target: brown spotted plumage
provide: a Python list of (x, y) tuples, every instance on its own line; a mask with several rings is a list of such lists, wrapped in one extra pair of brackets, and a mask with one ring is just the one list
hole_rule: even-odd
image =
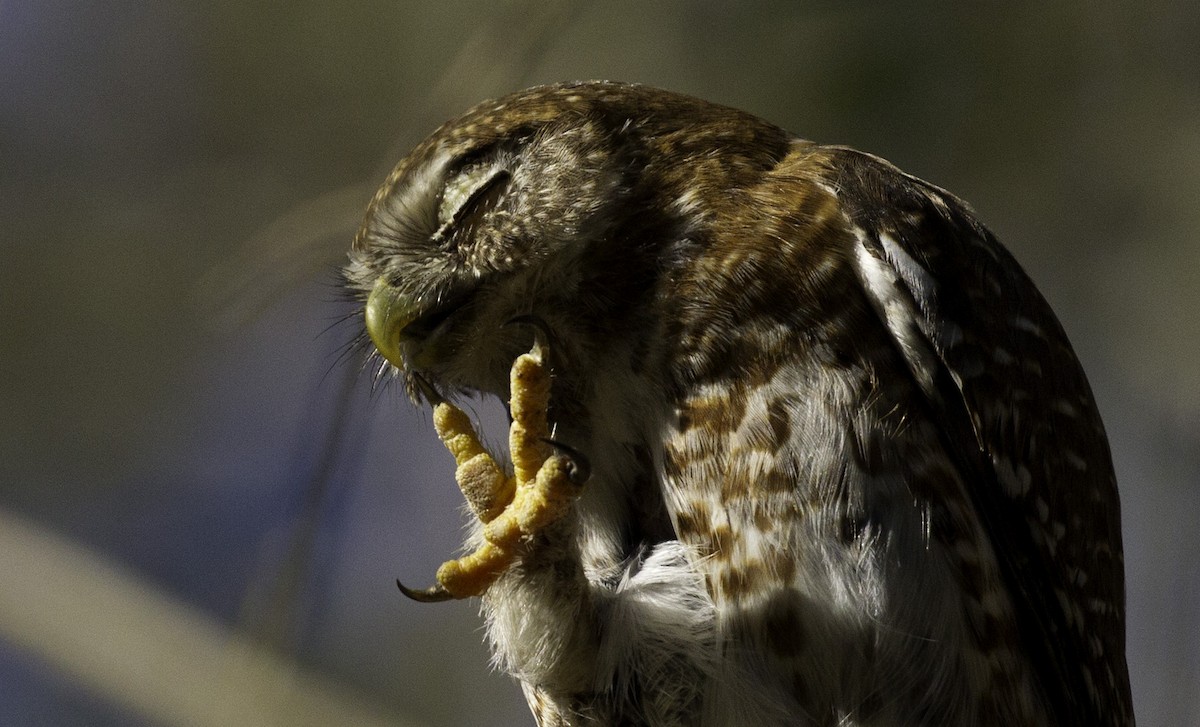
[(549, 349), (549, 436), (572, 458), (591, 462), (590, 478), (558, 511), (514, 514), (532, 523), (497, 573), (484, 574), (482, 603), (497, 663), (519, 680), (540, 725), (1133, 725), (1124, 651), (1124, 592), (1117, 492), (1106, 437), (1083, 373), (1055, 316), (1017, 264), (960, 200), (867, 154), (803, 141), (742, 112), (643, 86), (591, 83), (536, 88), (483, 104), (438, 130), (399, 164), (375, 198), (354, 244), (346, 278), (367, 297), (367, 330), (416, 399), (480, 392), (525, 403), (524, 383), (510, 390), (509, 368), (542, 335)]

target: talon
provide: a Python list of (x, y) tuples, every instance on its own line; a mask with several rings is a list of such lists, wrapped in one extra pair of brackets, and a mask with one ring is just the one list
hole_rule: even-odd
[(429, 603), (443, 602), (448, 600), (452, 600), (454, 596), (442, 586), (438, 584), (425, 589), (411, 589), (407, 587), (397, 578), (396, 583), (400, 591), (408, 598), (418, 602)]
[(415, 383), (418, 390), (432, 408), (446, 401), (437, 390), (418, 372), (414, 371), (410, 371), (410, 375)]
[(511, 318), (503, 324), (504, 326), (521, 325), (528, 325), (534, 329), (534, 346), (530, 352), (544, 360), (548, 350), (552, 349), (553, 335), (550, 328), (543, 318), (533, 314), (523, 314)]
[(591, 465), (587, 457), (577, 450), (551, 438), (540, 438), (542, 442), (553, 448), (557, 454), (567, 460), (566, 470), (569, 478), (574, 485), (584, 485), (591, 476)]

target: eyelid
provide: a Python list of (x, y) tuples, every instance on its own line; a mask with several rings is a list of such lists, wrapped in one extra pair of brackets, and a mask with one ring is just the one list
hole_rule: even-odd
[(459, 214), (461, 209), (468, 204), (478, 189), (491, 183), (492, 178), (503, 168), (494, 163), (485, 166), (465, 167), (456, 174), (448, 176), (442, 188), (438, 206), (438, 221), (441, 226), (450, 225)]
[(465, 200), (454, 212), (448, 224), (456, 226), (469, 214), (473, 214), (476, 208), (487, 203), (485, 207), (490, 207), (496, 203), (503, 192), (503, 188), (497, 189), (500, 184), (506, 186), (512, 175), (505, 167), (497, 167), (483, 182), (475, 186), (468, 194)]
[(455, 229), (461, 226), (463, 222), (477, 213), (482, 205), (484, 210), (489, 209), (498, 201), (512, 176), (509, 170), (507, 155), (495, 155), (490, 160), (481, 158), (482, 154), (473, 153), (461, 162), (446, 177), (437, 201), (437, 217), (438, 227), (433, 236), (434, 241), (445, 244)]

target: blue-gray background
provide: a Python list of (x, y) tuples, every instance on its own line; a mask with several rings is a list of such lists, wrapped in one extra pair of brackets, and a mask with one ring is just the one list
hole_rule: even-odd
[[(362, 209), (389, 166), (438, 123), (476, 101), (540, 82), (592, 78), (641, 81), (744, 108), (806, 137), (867, 149), (967, 199), (1021, 260), (1056, 309), (1088, 370), (1111, 437), (1122, 492), (1129, 598), (1129, 656), (1136, 706), (1142, 726), (1200, 724), (1200, 316), (1200, 7), (1192, 3), (710, 2), (555, 4), (296, 0), (290, 3), (0, 0), (0, 506), (128, 569), (133, 575), (374, 704), (424, 725), (531, 724), (517, 688), (489, 671), (473, 603), (420, 606), (401, 599), (392, 579), (422, 583), (458, 544), (461, 522), (450, 467), (426, 420), (391, 389), (370, 396), (368, 377), (352, 375), (360, 359), (336, 360), (354, 325), (332, 324), (349, 309), (338, 298), (334, 275)], [(0, 623), (0, 724), (158, 724), (119, 693), (87, 683)]]

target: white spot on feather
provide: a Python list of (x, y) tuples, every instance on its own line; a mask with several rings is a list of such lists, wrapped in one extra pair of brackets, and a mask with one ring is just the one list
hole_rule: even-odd
[(1081, 471), (1086, 471), (1088, 468), (1088, 463), (1085, 459), (1075, 452), (1070, 450), (1063, 450), (1062, 455), (1065, 462), (1074, 469)]
[(1080, 414), (1078, 410), (1072, 403), (1065, 399), (1060, 398), (1052, 402), (1052, 410), (1056, 412), (1072, 418), (1076, 417)]
[(1040, 338), (1044, 338), (1044, 330), (1034, 321), (1027, 317), (1018, 315), (1011, 318), (1010, 323), (1017, 329), (1027, 332)]
[(1031, 482), (1031, 473), (1022, 463), (1014, 467), (1012, 461), (1007, 458), (998, 458), (993, 455), (993, 466), (1001, 485), (1010, 497), (1021, 497), (1027, 495), (1030, 490)]

